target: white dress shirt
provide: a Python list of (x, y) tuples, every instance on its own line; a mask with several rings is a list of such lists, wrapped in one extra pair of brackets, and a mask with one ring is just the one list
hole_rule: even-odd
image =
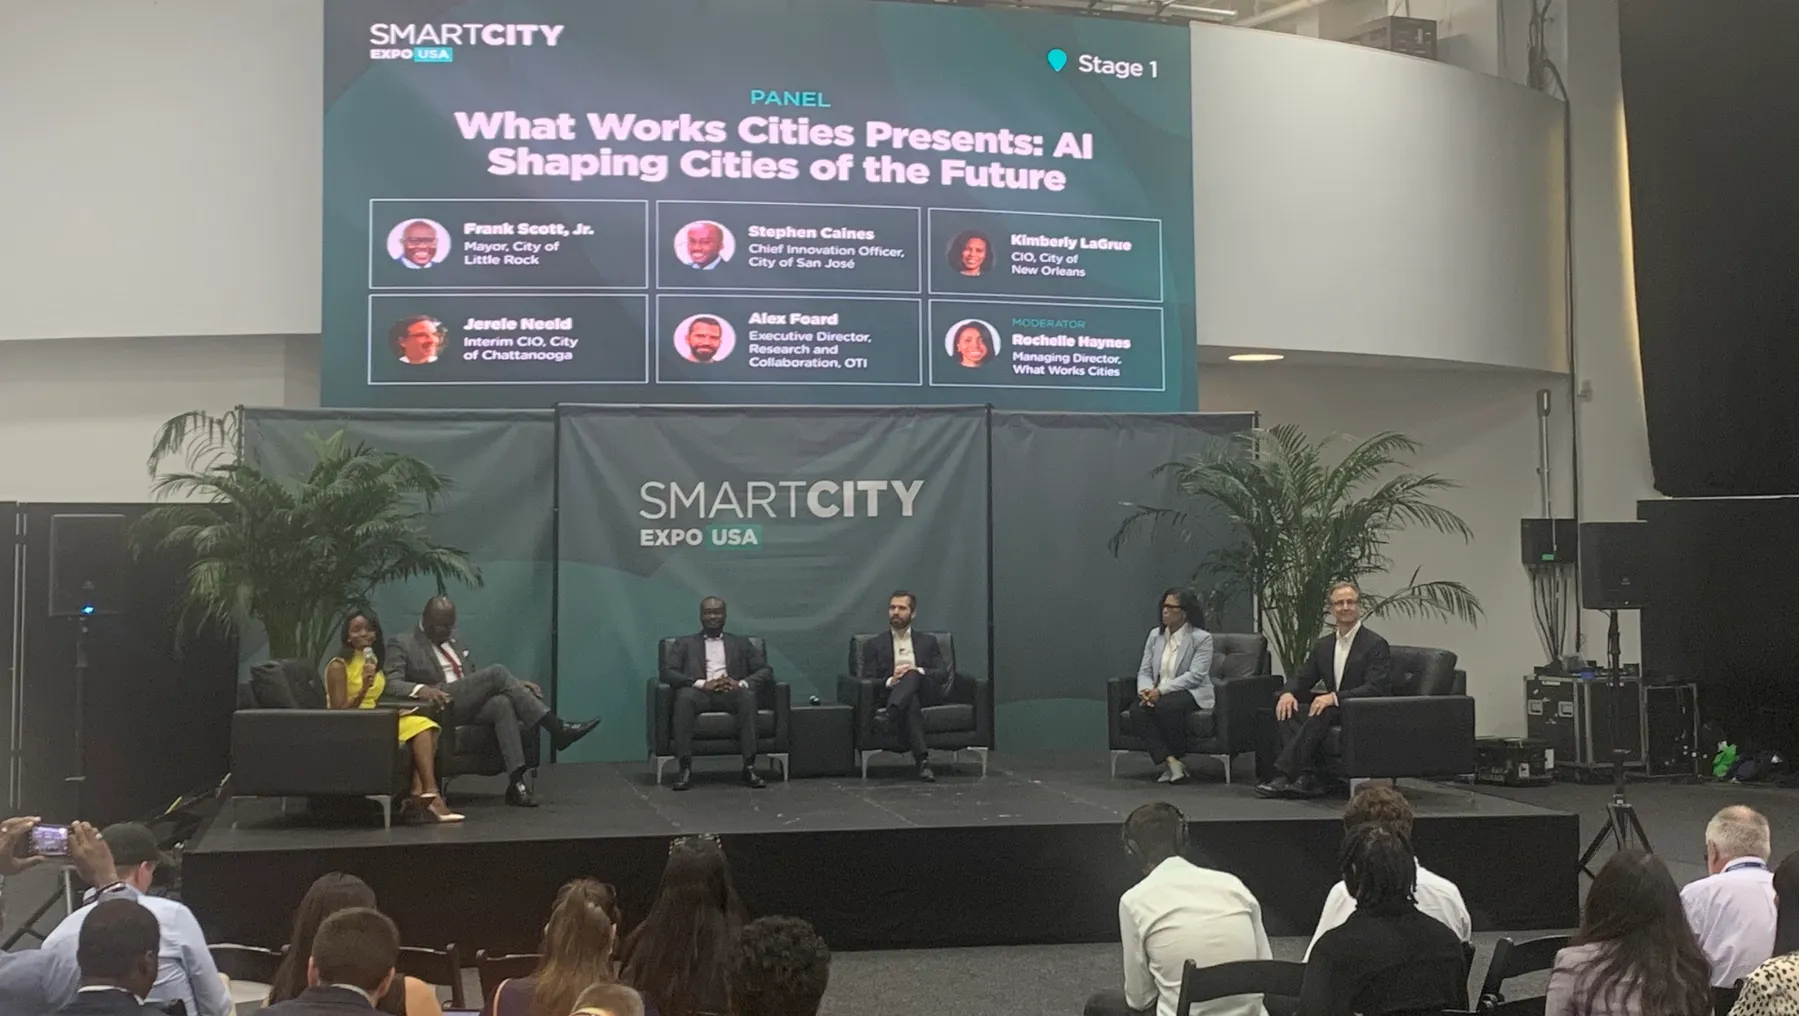
[[(1120, 926), (1123, 949), (1125, 999), (1129, 1005), (1142, 1010), (1154, 1002), (1158, 1016), (1174, 1016), (1185, 961), (1191, 959), (1201, 967), (1230, 962), (1273, 958), (1257, 899), (1238, 878), (1228, 873), (1199, 867), (1179, 857), (1166, 859), (1120, 898)], [(1265, 1016), (1259, 995), (1242, 995), (1196, 1004), (1192, 1009), (1193, 1016)]]
[(1188, 625), (1184, 623), (1168, 635), (1158, 669), (1157, 682), (1158, 689), (1178, 676), (1177, 663), (1180, 648), (1186, 636)]
[[(1471, 919), (1459, 890), (1453, 882), (1428, 870), (1420, 862), (1417, 866), (1415, 900), (1418, 910), (1446, 926), (1464, 942), (1472, 941)], [(1309, 958), (1312, 949), (1326, 932), (1343, 924), (1356, 909), (1356, 902), (1343, 881), (1339, 881), (1331, 889), (1324, 904), (1317, 927), (1305, 954)]]
[(434, 645), (440, 667), (443, 673), (446, 684), (453, 684), (463, 677), (463, 662), (449, 642)]
[(913, 644), (912, 634), (909, 627), (903, 631), (893, 631), (895, 672), (902, 675), (917, 667)]
[(718, 635), (703, 635), (702, 640), (704, 645), (706, 662), (705, 677), (695, 682), (696, 687), (712, 680), (728, 676), (724, 639), (722, 633)]
[(1711, 966), (1713, 986), (1729, 986), (1746, 977), (1772, 954), (1777, 911), (1771, 873), (1765, 862), (1755, 856), (1730, 860), (1721, 872), (1698, 880), (1682, 888), (1681, 897), (1687, 920)]
[(1341, 632), (1337, 635), (1334, 654), (1333, 675), (1336, 687), (1340, 689), (1346, 664), (1354, 641), (1362, 626), (1359, 620), (1346, 634)]

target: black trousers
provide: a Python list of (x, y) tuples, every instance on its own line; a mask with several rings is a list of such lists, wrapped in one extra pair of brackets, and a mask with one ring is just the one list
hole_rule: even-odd
[(901, 718), (906, 743), (916, 762), (923, 762), (928, 756), (922, 711), (923, 707), (943, 704), (942, 689), (933, 681), (927, 680), (922, 672), (913, 669), (890, 687), (884, 687), (885, 703), (894, 716)]
[(748, 687), (719, 692), (709, 692), (700, 687), (690, 685), (677, 690), (673, 704), (672, 735), (678, 764), (685, 768), (691, 763), (693, 732), (698, 715), (702, 712), (727, 712), (736, 714), (740, 749), (744, 767), (753, 766), (757, 752), (756, 714), (757, 700), (755, 689)]
[(1180, 757), (1188, 751), (1188, 717), (1201, 707), (1189, 691), (1182, 690), (1163, 694), (1154, 706), (1148, 706), (1139, 699), (1132, 707), (1130, 712), (1132, 733), (1146, 743), (1146, 750), (1152, 761), (1159, 765), (1171, 757)]
[(1319, 767), (1318, 760), (1331, 727), (1341, 725), (1341, 710), (1335, 706), (1328, 707), (1315, 716), (1306, 715), (1307, 706), (1302, 701), (1294, 714), (1282, 723), (1283, 749), (1276, 764), (1277, 769), (1291, 780), (1307, 773), (1317, 774)]

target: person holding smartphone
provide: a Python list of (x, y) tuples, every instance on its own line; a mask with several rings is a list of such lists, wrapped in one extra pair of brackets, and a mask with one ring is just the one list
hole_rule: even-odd
[[(66, 828), (43, 826), (38, 817), (16, 817), (0, 821), (0, 885), (5, 876), (15, 875), (52, 859), (65, 857), (78, 876), (94, 886), (102, 898), (119, 894), (123, 885), (117, 878), (113, 855), (98, 831), (86, 822), (76, 822)], [(81, 973), (73, 955), (43, 949), (0, 953), (0, 1013), (34, 1016), (53, 1012), (74, 997), (80, 985)], [(52, 854), (37, 847), (55, 848), (60, 844), (63, 854)]]

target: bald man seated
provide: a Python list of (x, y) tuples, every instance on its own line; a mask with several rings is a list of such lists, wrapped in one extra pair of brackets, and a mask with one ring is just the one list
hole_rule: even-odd
[(692, 786), (691, 760), (695, 722), (701, 712), (728, 712), (736, 715), (742, 762), (742, 783), (755, 790), (766, 785), (755, 769), (757, 746), (756, 718), (759, 689), (773, 677), (763, 652), (748, 638), (725, 631), (727, 608), (725, 601), (715, 596), (702, 599), (699, 610), (700, 632), (675, 639), (660, 680), (675, 690), (672, 723), (672, 736), (679, 772), (673, 790), (684, 791)]

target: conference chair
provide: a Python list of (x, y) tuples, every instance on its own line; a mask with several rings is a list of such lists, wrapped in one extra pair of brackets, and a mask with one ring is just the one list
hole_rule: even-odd
[(251, 982), (264, 985), (271, 984), (283, 957), (283, 952), (260, 947), (230, 944), (210, 944), (207, 949), (218, 971), (234, 982)]
[[(447, 797), (452, 779), (463, 776), (493, 776), (508, 775), (497, 737), (492, 727), (485, 724), (452, 724), (445, 721), (440, 732), (437, 753), (437, 774), (440, 788)], [(540, 763), (540, 730), (533, 728), (521, 731), (522, 744), (527, 764), (527, 777), (535, 781)]]
[(458, 947), (452, 943), (441, 950), (401, 945), (395, 968), (398, 974), (416, 978), (434, 987), (448, 987), (450, 993), (448, 1009), (462, 1010), (467, 1008)]
[[(1257, 724), (1267, 727), (1267, 734), (1273, 734), (1273, 706), (1283, 680), (1273, 673), (1266, 637), (1255, 634), (1213, 633), (1212, 675), (1217, 681), (1214, 708), (1192, 712), (1188, 719), (1190, 753), (1213, 756), (1223, 763), (1226, 784), (1231, 783), (1231, 762), (1236, 755), (1256, 751)], [(1131, 731), (1130, 711), (1137, 699), (1135, 675), (1113, 678), (1107, 682), (1106, 698), (1111, 777), (1115, 777), (1120, 757), (1146, 751), (1145, 743)]]
[[(659, 674), (667, 667), (676, 639), (664, 638), (658, 642), (657, 675), (646, 681), (646, 740), (656, 772), (656, 782), (660, 785), (666, 764), (674, 760), (672, 728), (675, 689), (659, 679)], [(775, 760), (786, 780), (790, 751), (791, 686), (780, 681), (766, 681), (757, 687), (757, 752)], [(732, 712), (703, 711), (695, 719), (693, 750), (694, 756), (740, 756), (738, 717)], [(748, 636), (750, 643), (766, 657), (765, 640), (758, 636)]]
[(1482, 1012), (1498, 1011), (1498, 1007), (1509, 1004), (1529, 1008), (1528, 1003), (1537, 1002), (1536, 1012), (1542, 1012), (1543, 1000), (1539, 998), (1523, 999), (1508, 1004), (1503, 993), (1503, 984), (1506, 979), (1552, 969), (1557, 952), (1568, 945), (1569, 936), (1559, 935), (1516, 941), (1508, 937), (1500, 939), (1494, 949), (1477, 998), (1476, 1009)]
[(493, 954), (483, 949), (476, 952), (476, 966), (479, 988), (482, 995), (484, 1009), (491, 1009), (494, 996), (501, 984), (508, 980), (532, 976), (541, 960), (541, 954)]
[[(957, 666), (953, 636), (950, 632), (927, 632), (936, 639), (948, 668), (954, 676), (946, 703), (922, 708), (927, 749), (953, 752), (958, 764), (963, 751), (974, 752), (980, 762), (982, 775), (986, 775), (993, 738), (993, 692), (991, 680), (961, 672)], [(879, 752), (908, 755), (904, 729), (897, 724), (889, 728), (876, 723), (881, 689), (887, 676), (866, 674), (863, 670), (863, 646), (878, 635), (868, 632), (850, 637), (846, 672), (838, 677), (837, 701), (853, 706), (855, 751), (864, 780), (867, 776), (869, 759)]]
[(1445, 649), (1391, 645), (1393, 694), (1386, 696), (1353, 697), (1340, 700), (1342, 724), (1330, 731), (1322, 753), (1327, 774), (1345, 781), (1370, 778), (1459, 776), (1475, 772), (1475, 702), (1466, 692), (1466, 672), (1456, 668), (1457, 655)]
[(1195, 1004), (1238, 995), (1259, 994), (1297, 1000), (1300, 994), (1305, 964), (1300, 962), (1275, 960), (1249, 960), (1199, 967), (1193, 960), (1186, 960), (1183, 965), (1180, 993), (1175, 1011), (1176, 1016), (1189, 1016)]

